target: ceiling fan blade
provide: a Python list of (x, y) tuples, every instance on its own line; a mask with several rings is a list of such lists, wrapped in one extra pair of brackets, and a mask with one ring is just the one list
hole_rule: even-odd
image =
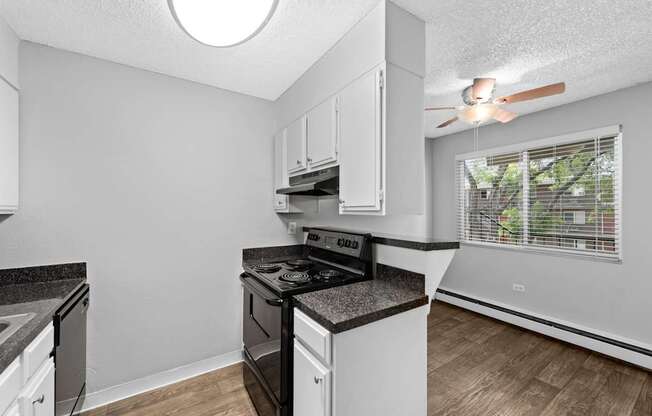
[(472, 91), (472, 98), (477, 101), (485, 101), (491, 99), (493, 95), (496, 80), (493, 78), (475, 78), (473, 82)]
[(458, 119), (458, 117), (456, 116), (444, 122), (437, 126), (437, 128), (442, 128), (446, 127), (451, 124), (457, 121)]
[(454, 106), (446, 106), (444, 107), (427, 107), (423, 110), (427, 111), (431, 111), (448, 110), (454, 110), (458, 108)]
[(498, 104), (509, 104), (524, 101), (540, 98), (553, 95), (560, 94), (565, 92), (565, 83), (562, 82), (537, 88), (498, 98), (495, 102)]
[(517, 113), (511, 112), (500, 108), (499, 107), (493, 117), (496, 120), (502, 123), (507, 123), (511, 121), (517, 117), (518, 115)]

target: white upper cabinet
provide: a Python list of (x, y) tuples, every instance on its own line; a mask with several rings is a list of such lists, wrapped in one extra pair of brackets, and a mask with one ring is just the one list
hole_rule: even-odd
[(293, 122), (287, 127), (286, 140), (286, 150), (287, 172), (291, 174), (300, 172), (305, 170), (307, 166), (306, 155), (306, 117), (303, 116)]
[(285, 160), (286, 156), (286, 129), (284, 129), (274, 136), (274, 209), (278, 211), (287, 210), (289, 197), (287, 195), (277, 194), (275, 190), (289, 186), (288, 185), (288, 177)]
[(333, 164), (337, 161), (338, 129), (338, 97), (332, 97), (319, 105), (310, 111), (307, 116), (307, 161), (309, 169), (322, 168), (326, 165)]
[(305, 210), (311, 211), (317, 207), (317, 201), (307, 201), (301, 200), (301, 197), (275, 193), (279, 189), (289, 187), (289, 180), (287, 164), (287, 129), (283, 129), (273, 137), (274, 154), (273, 191), (273, 204), (274, 210), (278, 213), (301, 213)]
[(345, 88), (340, 95), (340, 121), (341, 127), (340, 150), (340, 213), (371, 212), (382, 213), (382, 163), (383, 105), (383, 81), (384, 71), (382, 67), (369, 72)]
[(17, 210), (19, 197), (19, 172), (18, 168), (19, 160), (19, 103), (18, 92), (0, 77), (0, 214), (12, 214)]

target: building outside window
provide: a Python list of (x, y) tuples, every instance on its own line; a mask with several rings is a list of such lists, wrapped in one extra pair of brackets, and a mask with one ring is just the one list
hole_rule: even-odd
[(561, 252), (616, 260), (620, 260), (621, 136), (620, 127), (616, 126), (515, 145), (457, 156), (457, 172), (459, 236), (464, 243), (487, 244), (531, 250)]

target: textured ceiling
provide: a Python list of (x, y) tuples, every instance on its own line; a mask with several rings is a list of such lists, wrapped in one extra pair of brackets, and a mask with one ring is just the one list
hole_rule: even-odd
[[(426, 104), (433, 105), (461, 105), (460, 91), (476, 76), (491, 76), (497, 78), (497, 94), (502, 95), (559, 81), (567, 82), (567, 92), (563, 95), (512, 105), (509, 109), (524, 114), (652, 80), (652, 0), (474, 0), (393, 0), (427, 22), (426, 79)], [(48, 45), (273, 100), (285, 90), (349, 29), (377, 4), (379, 0), (280, 0), (278, 9), (267, 27), (252, 40), (234, 48), (217, 49), (197, 44), (177, 27), (168, 10), (166, 0), (0, 0), (0, 12), (21, 38)], [(426, 137), (436, 137), (470, 127), (461, 122), (444, 129), (435, 129), (436, 125), (455, 114), (451, 112), (426, 113)]]
[(377, 4), (379, 0), (280, 0), (276, 11), (269, 23), (258, 35), (246, 43), (232, 48), (220, 49), (202, 45), (194, 41), (179, 28), (169, 12), (166, 0), (0, 0), (0, 13), (21, 38), (27, 40), (104, 59), (272, 100), (278, 97), (342, 36)]
[[(652, 80), (652, 0), (492, 0), (460, 1), (395, 0), (395, 2), (427, 22), (426, 37), (427, 52), (426, 103), (433, 106), (462, 104), (460, 93), (477, 76), (497, 77), (496, 94), (501, 95), (560, 81), (567, 82), (567, 92), (562, 95), (504, 107), (523, 114), (555, 106)], [(470, 128), (462, 122), (443, 129), (435, 129), (437, 124), (455, 115), (455, 112), (427, 112), (425, 129), (427, 137), (435, 137)]]

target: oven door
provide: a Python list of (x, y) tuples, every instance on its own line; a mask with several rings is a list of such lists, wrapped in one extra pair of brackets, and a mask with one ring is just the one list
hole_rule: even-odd
[(275, 402), (284, 403), (281, 396), (282, 366), (281, 350), (282, 320), (282, 309), (283, 301), (249, 275), (243, 273), (240, 277), (243, 284), (243, 343), (247, 354), (256, 373), (260, 375), (261, 381), (266, 384), (265, 389), (274, 395)]

